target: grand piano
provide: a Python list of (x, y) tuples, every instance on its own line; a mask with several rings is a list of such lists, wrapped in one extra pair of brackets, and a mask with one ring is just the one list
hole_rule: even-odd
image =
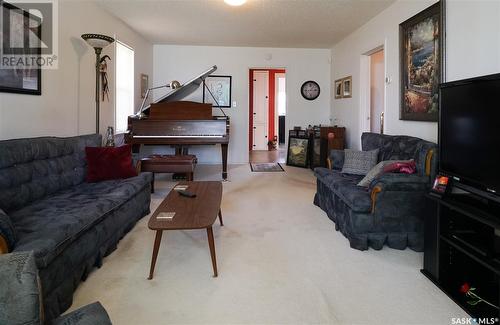
[(173, 90), (145, 107), (143, 102), (139, 113), (128, 117), (128, 129), (125, 135), (125, 142), (131, 145), (134, 153), (139, 153), (141, 145), (167, 145), (174, 146), (176, 154), (186, 154), (188, 146), (197, 145), (221, 145), (222, 163), (222, 178), (227, 181), (227, 157), (229, 138), (229, 119), (221, 109), (223, 116), (213, 116), (212, 107), (217, 107), (219, 104), (202, 103), (180, 100), (197, 90), (204, 81), (206, 77), (215, 71), (218, 67), (214, 66), (206, 71), (182, 85), (170, 86)]

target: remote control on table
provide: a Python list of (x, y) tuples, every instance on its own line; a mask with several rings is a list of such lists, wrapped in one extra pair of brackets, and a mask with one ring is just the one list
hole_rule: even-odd
[(193, 193), (186, 190), (179, 190), (181, 191), (176, 191), (181, 195), (187, 197), (192, 198), (196, 197), (196, 194)]

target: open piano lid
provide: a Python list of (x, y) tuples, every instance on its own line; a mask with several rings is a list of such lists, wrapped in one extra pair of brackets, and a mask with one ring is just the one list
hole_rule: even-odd
[[(216, 65), (207, 70), (202, 73), (196, 77), (188, 81), (183, 84), (178, 88), (171, 91), (157, 100), (152, 103), (169, 102), (178, 101), (188, 96), (198, 89), (205, 79), (208, 76), (218, 69)], [(151, 107), (149, 105), (142, 110), (147, 110)]]

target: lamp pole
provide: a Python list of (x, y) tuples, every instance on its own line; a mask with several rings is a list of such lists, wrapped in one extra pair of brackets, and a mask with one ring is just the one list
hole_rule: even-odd
[(96, 87), (95, 91), (96, 111), (96, 133), (99, 134), (100, 132), (100, 127), (99, 123), (100, 117), (100, 93), (99, 95), (100, 87), (100, 77), (99, 79), (100, 71), (100, 57), (102, 50), (102, 48), (95, 48), (96, 60), (95, 70), (96, 72)]
[(100, 104), (100, 58), (103, 48), (114, 42), (114, 38), (105, 35), (99, 34), (90, 33), (86, 34), (82, 34), (81, 36), (88, 44), (94, 48), (96, 56), (95, 70), (96, 76), (96, 87), (95, 92), (96, 114), (96, 133), (99, 134)]

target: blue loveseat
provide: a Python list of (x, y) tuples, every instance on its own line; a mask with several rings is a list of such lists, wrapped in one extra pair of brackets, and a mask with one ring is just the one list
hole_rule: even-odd
[(368, 187), (356, 186), (363, 176), (346, 174), (342, 174), (343, 156), (337, 152), (332, 152), (329, 159), (332, 168), (315, 168), (315, 174), (317, 181), (317, 192), (314, 198), (314, 204), (320, 207), (335, 224), (335, 229), (340, 231), (349, 241), (352, 248), (363, 250), (370, 248), (380, 249), (385, 245), (397, 249), (404, 249), (408, 247), (416, 251), (423, 251), (423, 242), (424, 216), (430, 211), (424, 196), (429, 189), (437, 168), (437, 145), (433, 143), (415, 137), (382, 135), (373, 133), (363, 133), (362, 138), (362, 150), (366, 151), (379, 149), (378, 162), (388, 160), (400, 160), (415, 159), (417, 174), (400, 174), (388, 173), (375, 178)]
[(135, 223), (150, 212), (150, 193), (151, 173), (143, 173), (129, 179), (105, 181), (96, 183), (85, 183), (86, 171), (85, 146), (101, 146), (101, 135), (86, 135), (66, 138), (48, 137), (0, 141), (0, 224), (4, 238), (0, 238), (0, 250), (7, 243), (9, 252), (33, 251), (41, 282), (45, 316), (47, 320), (54, 319), (71, 306), (73, 293), (81, 280), (85, 280), (90, 271), (95, 267), (100, 267), (104, 257), (112, 252), (121, 238), (134, 227)]

